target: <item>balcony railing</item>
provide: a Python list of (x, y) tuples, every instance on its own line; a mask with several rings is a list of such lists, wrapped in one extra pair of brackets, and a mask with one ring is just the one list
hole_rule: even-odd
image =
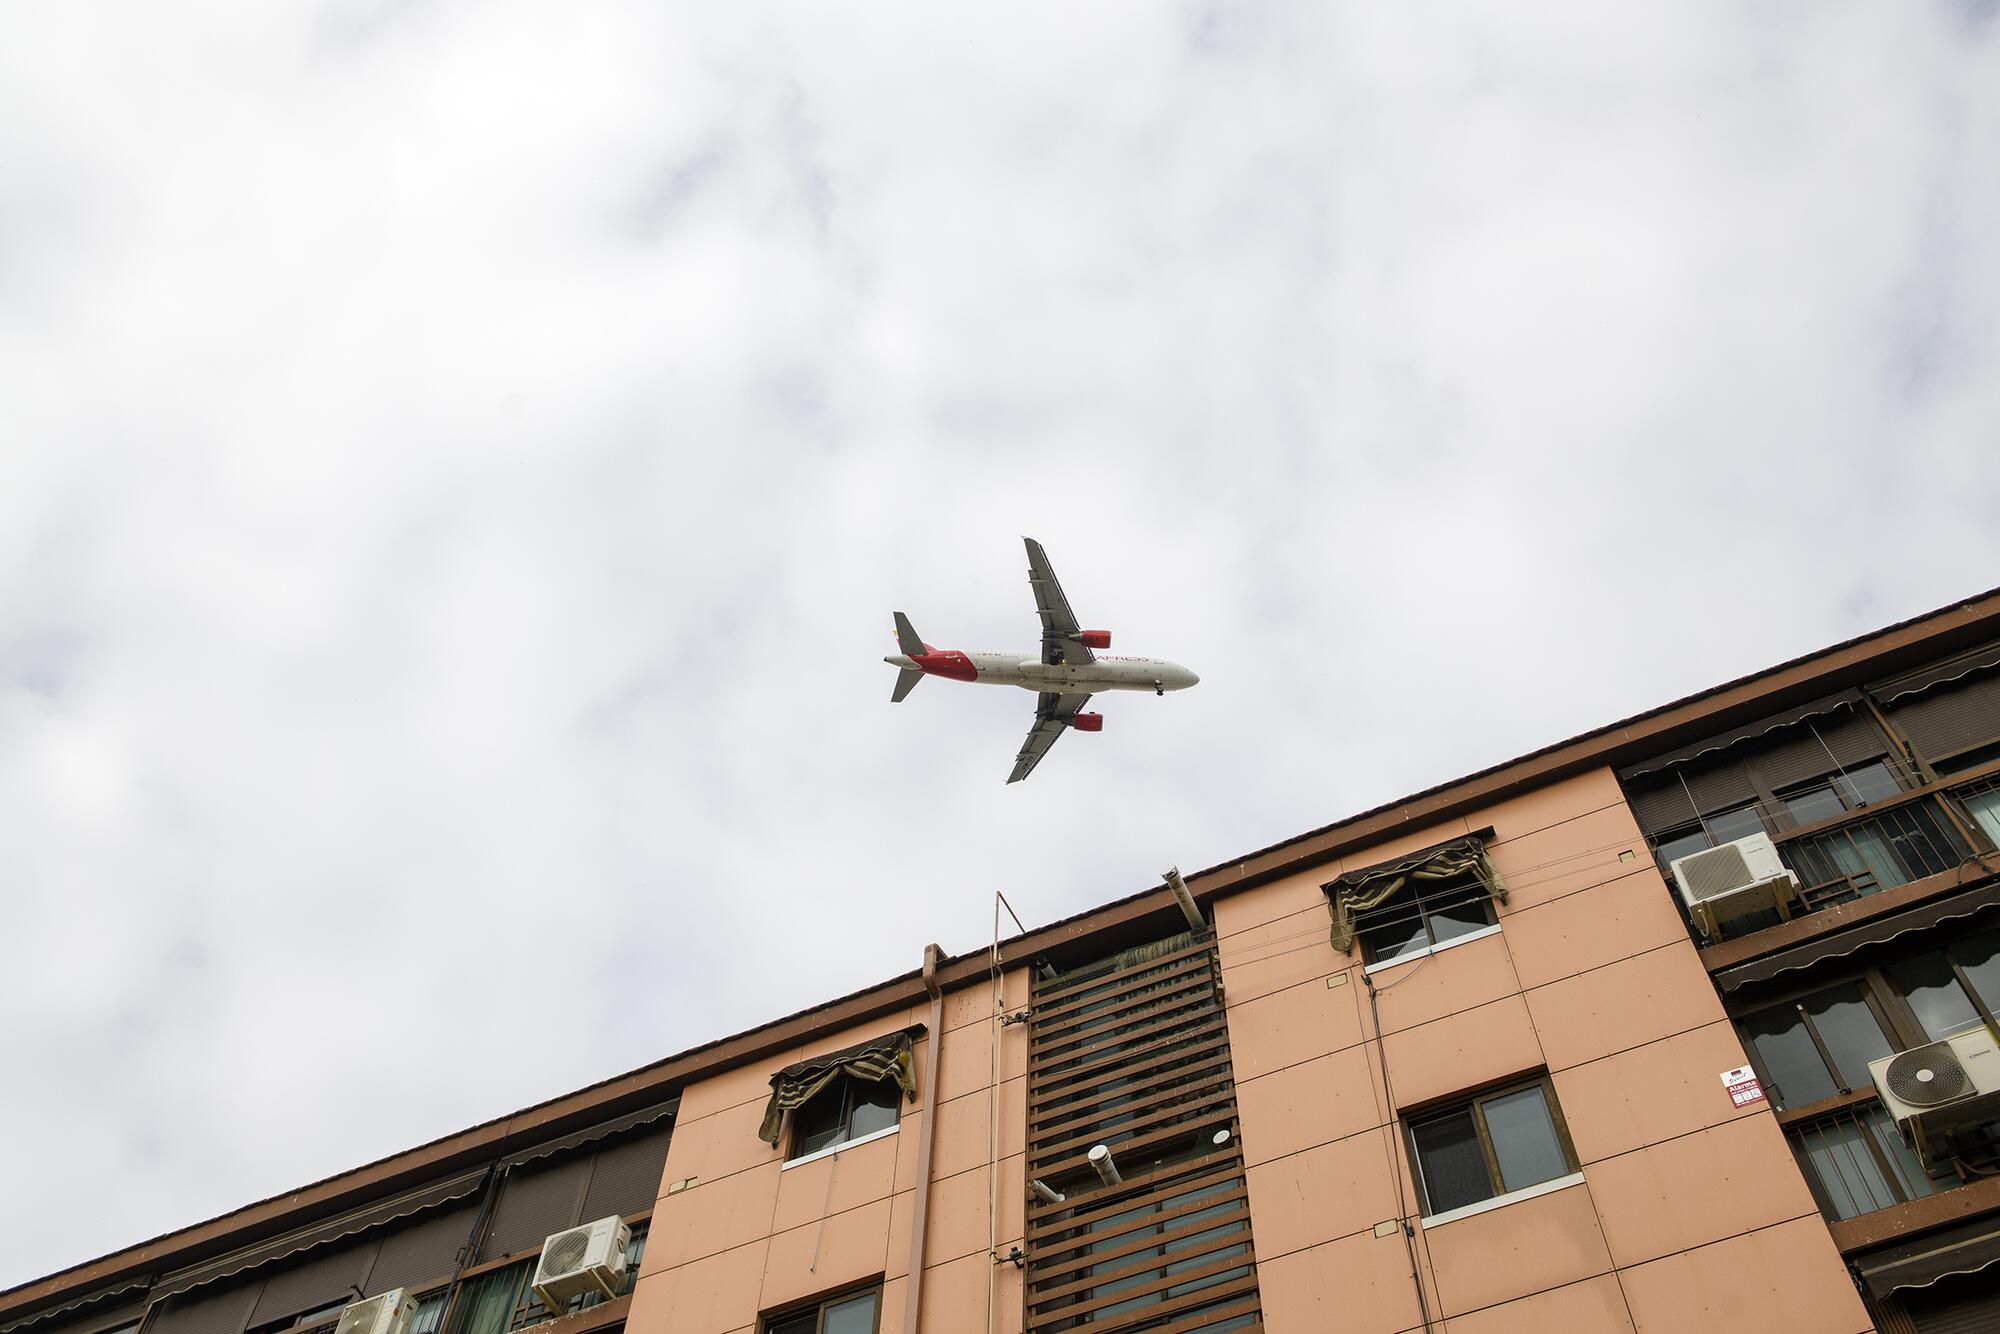
[(1823, 1212), (1832, 1220), (1841, 1220), (1906, 1202), (1959, 1184), (1948, 1172), (1941, 1182), (1927, 1175), (1914, 1151), (1903, 1141), (1888, 1111), (1872, 1100), (1791, 1124), (1785, 1130)]
[(1948, 814), (1938, 794), (1882, 808), (1857, 810), (1834, 825), (1787, 837), (1778, 845), (1781, 857), (1800, 879), (1806, 907), (1813, 909), (1855, 899), (1953, 869), (1973, 854), (1973, 849)]

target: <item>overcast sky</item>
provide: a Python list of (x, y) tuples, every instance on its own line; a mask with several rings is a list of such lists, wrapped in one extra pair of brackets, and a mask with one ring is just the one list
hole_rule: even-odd
[[(1993, 3), (1378, 5), (1211, 3), (805, 5), (376, 0), (155, 5), (46, 0), (0, 10), (0, 1087), (0, 1287), (201, 1219), (911, 969), (930, 940), (957, 954), (986, 944), (995, 888), (1036, 925), (1567, 736), (2000, 583), (2000, 28)], [(1202, 674), (1191, 693), (1107, 699), (1105, 732), (1066, 738), (1027, 784), (1003, 786), (1032, 697), (933, 682), (892, 708), (891, 610), (940, 646), (1034, 648), (1021, 534), (1043, 540), (1084, 623)]]

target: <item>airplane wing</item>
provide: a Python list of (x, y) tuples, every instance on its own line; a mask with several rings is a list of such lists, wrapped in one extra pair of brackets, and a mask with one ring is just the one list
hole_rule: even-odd
[(1062, 663), (1088, 663), (1094, 660), (1091, 650), (1078, 639), (1080, 627), (1040, 543), (1031, 538), (1024, 538), (1029, 560), (1029, 576), (1043, 628), (1043, 662), (1047, 664)]
[(1068, 722), (1090, 698), (1088, 693), (1057, 694), (1043, 691), (1038, 697), (1036, 721), (1017, 756), (1014, 768), (1007, 781), (1011, 784), (1027, 777), (1068, 726)]

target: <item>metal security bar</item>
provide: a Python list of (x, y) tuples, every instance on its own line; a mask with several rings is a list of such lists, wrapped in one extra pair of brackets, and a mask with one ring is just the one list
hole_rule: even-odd
[[(1027, 1222), (1026, 1329), (1032, 1334), (1086, 1331), (1092, 1334), (1211, 1334), (1262, 1329), (1230, 1059), (1213, 940), (1186, 934), (1035, 983), (1029, 1035), (1027, 1175), (1063, 1199), (1031, 1199)], [(1110, 1170), (1100, 1175), (1089, 1155), (1100, 1144), (1108, 1151)]]
[(1971, 854), (1971, 849), (1934, 799), (1910, 802), (1848, 820), (1834, 827), (1781, 843), (1780, 854), (1799, 876), (1809, 905), (1816, 907), (1860, 897), (1953, 869)]
[(1957, 1184), (1955, 1178), (1937, 1184), (1925, 1172), (1914, 1151), (1904, 1143), (1889, 1113), (1879, 1103), (1869, 1102), (1789, 1125), (1785, 1130), (1824, 1214), (1836, 1221), (1906, 1202)]

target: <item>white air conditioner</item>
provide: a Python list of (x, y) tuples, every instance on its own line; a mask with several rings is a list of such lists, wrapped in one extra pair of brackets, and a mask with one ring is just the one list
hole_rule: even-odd
[(546, 1239), (532, 1285), (544, 1306), (552, 1315), (560, 1315), (576, 1295), (594, 1291), (608, 1298), (615, 1297), (626, 1272), (629, 1229), (620, 1216), (611, 1216), (552, 1235)]
[(1669, 869), (1690, 912), (1699, 907), (1716, 921), (1726, 921), (1777, 906), (1797, 894), (1797, 878), (1784, 866), (1769, 835), (1756, 834), (1672, 860)]
[(1869, 1070), (1881, 1100), (1905, 1135), (1921, 1147), (1956, 1129), (2000, 1119), (2000, 1045), (1983, 1025), (1898, 1054), (1870, 1062)]
[(348, 1305), (342, 1312), (333, 1334), (407, 1334), (417, 1305), (405, 1289), (399, 1287)]

